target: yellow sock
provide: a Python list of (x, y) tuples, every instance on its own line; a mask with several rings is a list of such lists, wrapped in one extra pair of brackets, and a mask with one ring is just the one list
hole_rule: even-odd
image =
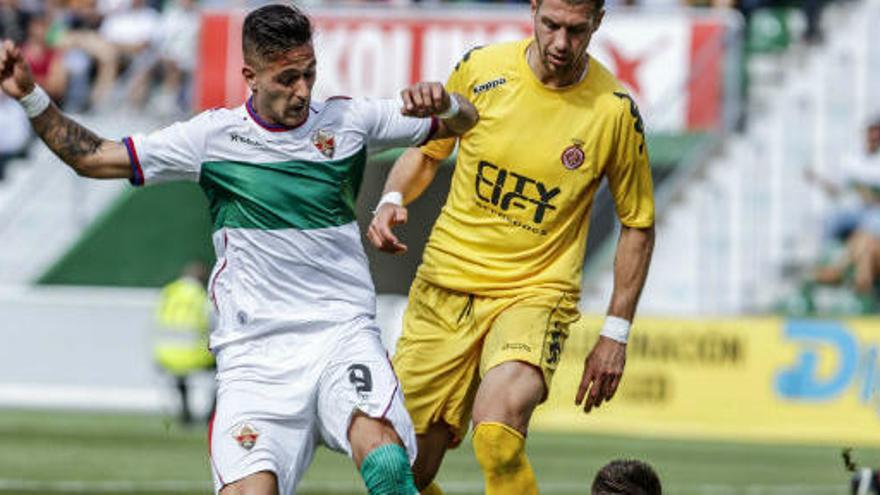
[(473, 438), (473, 443), (475, 454), (484, 474), (486, 488), (485, 495), (537, 495), (538, 491), (535, 477), (525, 452), (525, 438), (516, 430), (504, 424), (488, 422), (479, 424), (474, 431)]
[(421, 491), (421, 495), (444, 495), (442, 491), (436, 481), (434, 481), (423, 490)]

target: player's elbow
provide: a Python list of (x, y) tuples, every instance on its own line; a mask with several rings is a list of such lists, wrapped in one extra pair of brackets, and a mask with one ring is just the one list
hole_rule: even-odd
[(621, 240), (628, 244), (641, 250), (649, 251), (652, 250), (655, 242), (655, 228), (653, 223), (647, 226), (638, 226), (640, 227), (622, 225), (621, 234)]
[(78, 176), (88, 178), (99, 178), (98, 165), (85, 159), (80, 159), (78, 160), (74, 160), (68, 163), (70, 166)]
[(122, 178), (123, 176), (118, 173), (114, 167), (110, 167), (98, 160), (93, 158), (85, 157), (70, 163), (69, 164), (76, 174), (83, 178), (101, 179)]

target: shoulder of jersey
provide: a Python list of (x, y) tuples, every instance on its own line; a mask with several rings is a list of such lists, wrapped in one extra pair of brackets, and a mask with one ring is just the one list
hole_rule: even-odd
[(602, 62), (591, 56), (590, 61), (590, 69), (588, 70), (596, 71), (596, 73), (593, 80), (601, 87), (601, 90), (611, 93), (616, 92), (625, 92), (627, 91), (617, 78)]
[(477, 64), (480, 69), (495, 69), (507, 65), (516, 59), (516, 52), (523, 40), (496, 43), (488, 45), (475, 47), (466, 52), (455, 66), (455, 71), (467, 65)]
[(241, 106), (237, 109), (232, 109), (224, 107), (213, 107), (215, 108), (206, 109), (193, 117), (191, 119), (205, 123), (215, 123), (231, 119), (236, 120), (240, 115)]
[(318, 112), (322, 111), (326, 108), (328, 109), (333, 108), (338, 109), (346, 108), (353, 104), (356, 100), (349, 96), (341, 95), (337, 95), (329, 97), (322, 101), (312, 101), (312, 105)]
[(629, 110), (629, 106), (634, 103), (628, 91), (610, 70), (609, 70), (600, 62), (592, 57), (590, 70), (597, 71), (593, 79), (599, 87), (596, 88), (601, 95), (600, 100), (605, 102), (609, 105), (623, 109)]

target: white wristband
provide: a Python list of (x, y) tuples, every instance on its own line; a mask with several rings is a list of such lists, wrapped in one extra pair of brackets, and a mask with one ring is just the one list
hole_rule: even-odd
[(460, 111), (460, 105), (457, 98), (454, 95), (450, 94), (450, 105), (448, 109), (440, 114), (437, 115), (438, 118), (442, 120), (448, 119), (457, 116)]
[(43, 113), (48, 108), (51, 103), (51, 99), (48, 95), (39, 85), (35, 85), (33, 90), (27, 95), (18, 100), (29, 119), (33, 119)]
[(599, 334), (623, 344), (627, 343), (631, 325), (629, 321), (619, 317), (608, 315)]
[(399, 206), (403, 206), (403, 197), (401, 193), (397, 191), (391, 191), (384, 194), (372, 212), (375, 214), (383, 204), (390, 203)]

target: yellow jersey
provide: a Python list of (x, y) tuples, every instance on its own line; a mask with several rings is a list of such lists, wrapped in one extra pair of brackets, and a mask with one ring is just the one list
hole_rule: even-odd
[[(597, 61), (590, 57), (585, 77), (577, 83), (560, 90), (543, 85), (526, 62), (526, 49), (531, 39), (473, 49), (461, 60), (447, 81), (447, 90), (467, 96), (481, 113), (478, 125), (459, 138), (459, 150), (449, 194), (430, 237), (417, 275), (433, 284), (455, 291), (505, 298), (525, 290), (555, 290), (579, 293), (592, 201), (603, 177), (607, 178), (620, 221), (628, 227), (652, 227), (654, 220), (653, 188), (642, 120), (634, 102), (611, 73)], [(421, 148), (424, 154), (439, 160), (448, 157), (454, 149), (456, 138), (434, 141)]]

